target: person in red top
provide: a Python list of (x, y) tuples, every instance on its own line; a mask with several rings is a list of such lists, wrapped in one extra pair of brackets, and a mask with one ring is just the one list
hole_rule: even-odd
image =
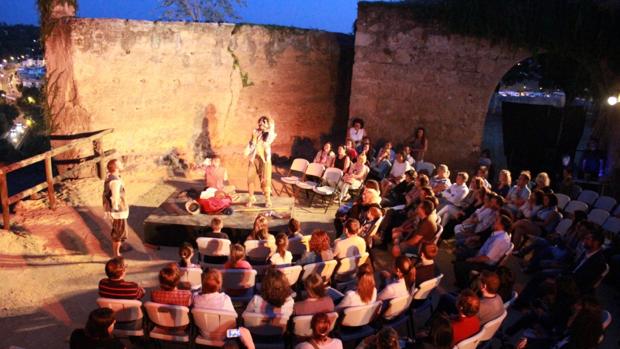
[(160, 289), (152, 291), (151, 298), (153, 302), (164, 304), (185, 306), (189, 307), (191, 305), (192, 295), (190, 291), (177, 289), (181, 276), (178, 266), (174, 263), (171, 263), (161, 269), (159, 275)]
[(347, 156), (349, 157), (352, 162), (353, 162), (357, 159), (358, 155), (358, 154), (355, 148), (353, 140), (351, 140), (350, 138), (345, 141), (345, 148)]
[(480, 301), (474, 292), (469, 289), (465, 289), (460, 294), (457, 301), (458, 316), (451, 320), (451, 324), (453, 333), (453, 339), (452, 346), (476, 334), (480, 329), (480, 321), (477, 315), (479, 311)]
[(115, 257), (108, 261), (105, 266), (105, 272), (108, 277), (99, 281), (99, 297), (119, 299), (141, 299), (145, 293), (144, 289), (134, 282), (125, 281), (126, 271), (127, 265), (126, 265), (123, 257)]
[(245, 259), (245, 249), (243, 245), (239, 244), (235, 244), (230, 247), (230, 256), (228, 261), (224, 265), (224, 269), (252, 269), (252, 265), (247, 261)]

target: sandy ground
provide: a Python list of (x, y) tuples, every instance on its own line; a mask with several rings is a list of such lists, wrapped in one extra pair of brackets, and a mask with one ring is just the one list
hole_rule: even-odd
[[(12, 220), (14, 232), (0, 231), (0, 348), (8, 348), (12, 345), (24, 348), (41, 348), (52, 349), (68, 347), (68, 336), (74, 328), (83, 326), (90, 311), (96, 307), (98, 281), (104, 277), (104, 264), (108, 260), (111, 246), (109, 236), (110, 225), (103, 217), (100, 201), (102, 181), (93, 178), (66, 182), (57, 190), (60, 203), (54, 211), (47, 209), (45, 199), (25, 201)], [(126, 279), (138, 282), (147, 289), (155, 288), (157, 271), (167, 262), (177, 260), (176, 248), (145, 246), (141, 239), (143, 220), (170, 195), (180, 188), (180, 182), (170, 178), (164, 169), (154, 168), (146, 172), (128, 172), (125, 177), (131, 213), (129, 222), (130, 232), (129, 243), (134, 249), (124, 254), (128, 261), (129, 271)], [(324, 224), (325, 217), (333, 217), (334, 207), (326, 215), (322, 209), (301, 209), (295, 211), (307, 230), (320, 227), (331, 230), (331, 224)], [(440, 292), (450, 291), (454, 281), (451, 264), (451, 256), (442, 248), (439, 259), (441, 269), (446, 275)], [(599, 290), (606, 306), (614, 316), (618, 314), (617, 305), (612, 300), (612, 290), (605, 285)], [(602, 347), (615, 348), (619, 335), (618, 324), (614, 322)], [(380, 270), (389, 266), (390, 258), (379, 250), (376, 266)], [(526, 280), (525, 276), (518, 274), (518, 286), (522, 286)], [(244, 183), (238, 179), (233, 179), (233, 184)], [(510, 314), (508, 322), (512, 322), (516, 317)], [(200, 173), (196, 172), (191, 176), (199, 179)], [(509, 263), (518, 268), (513, 258)]]

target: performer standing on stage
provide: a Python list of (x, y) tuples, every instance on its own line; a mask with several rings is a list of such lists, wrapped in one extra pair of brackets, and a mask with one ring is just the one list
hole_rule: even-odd
[(118, 160), (114, 159), (107, 162), (107, 170), (108, 174), (104, 182), (103, 197), (103, 205), (106, 216), (112, 218), (112, 229), (111, 234), (113, 254), (116, 257), (120, 256), (121, 245), (127, 238), (127, 220), (129, 212), (129, 208), (125, 200), (125, 188), (119, 172), (123, 169), (123, 164)]
[(272, 174), (271, 151), (271, 145), (277, 135), (275, 131), (275, 124), (273, 120), (266, 116), (260, 116), (257, 127), (253, 130), (252, 137), (245, 149), (244, 152), (249, 161), (248, 166), (248, 187), (249, 197), (246, 206), (251, 207), (256, 201), (254, 194), (254, 188), (256, 177), (258, 174), (265, 199), (265, 207), (272, 207), (270, 193), (271, 195), (271, 178)]

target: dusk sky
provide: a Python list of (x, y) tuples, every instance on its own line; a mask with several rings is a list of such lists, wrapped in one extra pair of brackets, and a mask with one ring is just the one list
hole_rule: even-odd
[[(246, 0), (247, 6), (239, 8), (238, 13), (241, 22), (264, 24), (273, 24), (348, 33), (352, 32), (352, 26), (357, 14), (357, 0)], [(78, 0), (79, 7), (78, 16), (83, 17), (141, 19), (155, 20), (160, 18), (162, 11), (159, 0)], [(38, 24), (38, 13), (36, 9), (35, 0), (0, 0), (0, 22), (5, 22), (9, 24)]]

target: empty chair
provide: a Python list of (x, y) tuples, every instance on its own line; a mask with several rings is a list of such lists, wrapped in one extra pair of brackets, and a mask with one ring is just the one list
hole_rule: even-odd
[(322, 164), (314, 163), (310, 163), (307, 168), (304, 176), (303, 180), (300, 180), (294, 185), (298, 188), (304, 190), (311, 190), (319, 184), (317, 180), (321, 178), (325, 169)]
[(246, 240), (244, 245), (246, 252), (246, 259), (252, 264), (267, 264), (267, 260), (270, 255), (275, 251), (275, 246), (267, 240)]
[(222, 288), (231, 298), (232, 302), (248, 302), (253, 297), (256, 280), (257, 270), (241, 269), (227, 269), (221, 270), (222, 276)]
[(367, 305), (348, 307), (343, 310), (342, 319), (340, 329), (340, 334), (339, 338), (344, 342), (354, 342), (356, 343), (360, 340), (374, 334), (375, 330), (368, 325), (377, 315), (382, 304), (381, 300)]
[(194, 323), (198, 329), (198, 333), (195, 339), (196, 344), (208, 346), (219, 347), (223, 346), (226, 338), (226, 331), (229, 329), (237, 328), (237, 312), (232, 312), (224, 311), (220, 309), (207, 309), (195, 308), (191, 311)]
[(206, 262), (205, 257), (217, 257), (223, 260), (230, 255), (230, 247), (231, 243), (230, 240), (226, 239), (209, 238), (205, 237), (200, 237), (196, 239), (196, 243), (198, 247), (199, 255), (199, 259), (200, 263)]
[(181, 277), (180, 281), (186, 283), (190, 283), (192, 291), (199, 291), (202, 287), (202, 268), (179, 268), (181, 272)]
[(412, 293), (408, 296), (398, 297), (389, 300), (386, 309), (383, 314), (383, 326), (391, 327), (398, 331), (403, 325), (406, 325), (407, 334), (408, 336), (413, 334), (414, 330), (410, 328), (410, 317), (408, 310), (412, 300)]
[[(293, 329), (293, 334), (300, 338), (306, 338), (312, 336), (311, 322), (313, 315), (305, 315), (301, 316), (296, 316), (292, 317)], [(331, 312), (327, 314), (331, 324), (330, 333), (334, 328), (339, 315), (337, 312)]]
[(492, 339), (506, 317), (508, 312), (505, 310), (499, 317), (492, 320), (484, 324), (480, 332), (480, 336), (479, 340), (482, 342), (488, 341)]
[(480, 343), (480, 339), (482, 334), (482, 330), (476, 334), (456, 344), (453, 348), (454, 349), (476, 349), (479, 343)]
[(311, 273), (316, 272), (323, 277), (324, 280), (330, 280), (335, 269), (337, 265), (337, 260), (332, 260), (328, 261), (308, 264), (304, 265), (303, 268), (302, 281), (306, 279)]
[(297, 237), (289, 238), (289, 242), (288, 249), (293, 256), (293, 260), (296, 260), (302, 257), (301, 256), (308, 251), (308, 244), (310, 239), (309, 235), (302, 237)]
[(292, 186), (296, 184), (301, 178), (304, 174), (309, 164), (308, 160), (301, 158), (294, 159), (288, 172), (287, 176), (281, 178), (282, 185), (282, 189), (280, 194), (284, 191), (286, 191), (290, 197), (291, 193), (287, 186)]
[(114, 310), (116, 322), (114, 326), (113, 334), (118, 337), (140, 336), (144, 336), (143, 322), (142, 302), (138, 300), (118, 299), (107, 298), (99, 297), (96, 302), (100, 308), (109, 308)]
[(573, 220), (569, 218), (563, 218), (558, 224), (555, 229), (556, 233), (562, 236), (565, 235), (568, 230), (572, 225), (573, 224)]
[(295, 284), (296, 284), (299, 279), (300, 276), (302, 271), (302, 266), (298, 265), (292, 265), (294, 266), (289, 266), (277, 267), (278, 269), (279, 270), (283, 272), (292, 288)]
[(314, 194), (311, 201), (310, 206), (312, 206), (313, 199), (317, 194), (325, 203), (325, 211), (326, 213), (331, 204), (337, 190), (337, 186), (343, 176), (343, 171), (337, 168), (330, 167), (326, 169), (324, 173), (322, 178), (322, 182), (320, 186), (315, 186), (312, 190)]
[(147, 301), (144, 305), (150, 321), (154, 323), (154, 327), (149, 333), (150, 338), (167, 341), (188, 343), (190, 340), (189, 330), (190, 326), (189, 308), (184, 306), (169, 305), (156, 303)]
[(429, 162), (425, 162), (419, 161), (421, 162), (417, 162), (414, 167), (415, 167), (416, 171), (420, 172), (421, 171), (425, 170), (428, 172), (429, 176), (432, 175), (436, 167), (435, 165)]
[(593, 206), (593, 208), (598, 209), (602, 209), (608, 212), (612, 212), (613, 208), (617, 205), (617, 200), (612, 197), (608, 196), (600, 196), (596, 201)]
[(608, 232), (614, 235), (620, 233), (620, 218), (614, 217), (609, 217), (604, 223), (602, 226), (603, 229)]
[(568, 214), (573, 215), (575, 211), (583, 211), (587, 212), (589, 205), (581, 201), (572, 200), (574, 201), (570, 201), (564, 209), (564, 212)]
[(589, 206), (591, 206), (596, 202), (600, 195), (596, 192), (591, 190), (583, 190), (579, 195), (576, 201), (580, 201), (585, 203)]
[(607, 219), (610, 215), (611, 214), (607, 211), (602, 209), (598, 209), (594, 208), (596, 209), (591, 210), (587, 217), (587, 220), (593, 223), (595, 223), (602, 226)]
[(414, 294), (413, 299), (416, 300), (423, 300), (427, 299), (431, 292), (439, 285), (441, 281), (444, 276), (445, 275), (441, 274), (436, 277), (432, 279), (426, 281), (420, 284), (416, 293)]
[(560, 193), (554, 193), (558, 201), (558, 206), (557, 204), (558, 209), (563, 210), (568, 203), (569, 202), (571, 201), (571, 198), (567, 195)]

